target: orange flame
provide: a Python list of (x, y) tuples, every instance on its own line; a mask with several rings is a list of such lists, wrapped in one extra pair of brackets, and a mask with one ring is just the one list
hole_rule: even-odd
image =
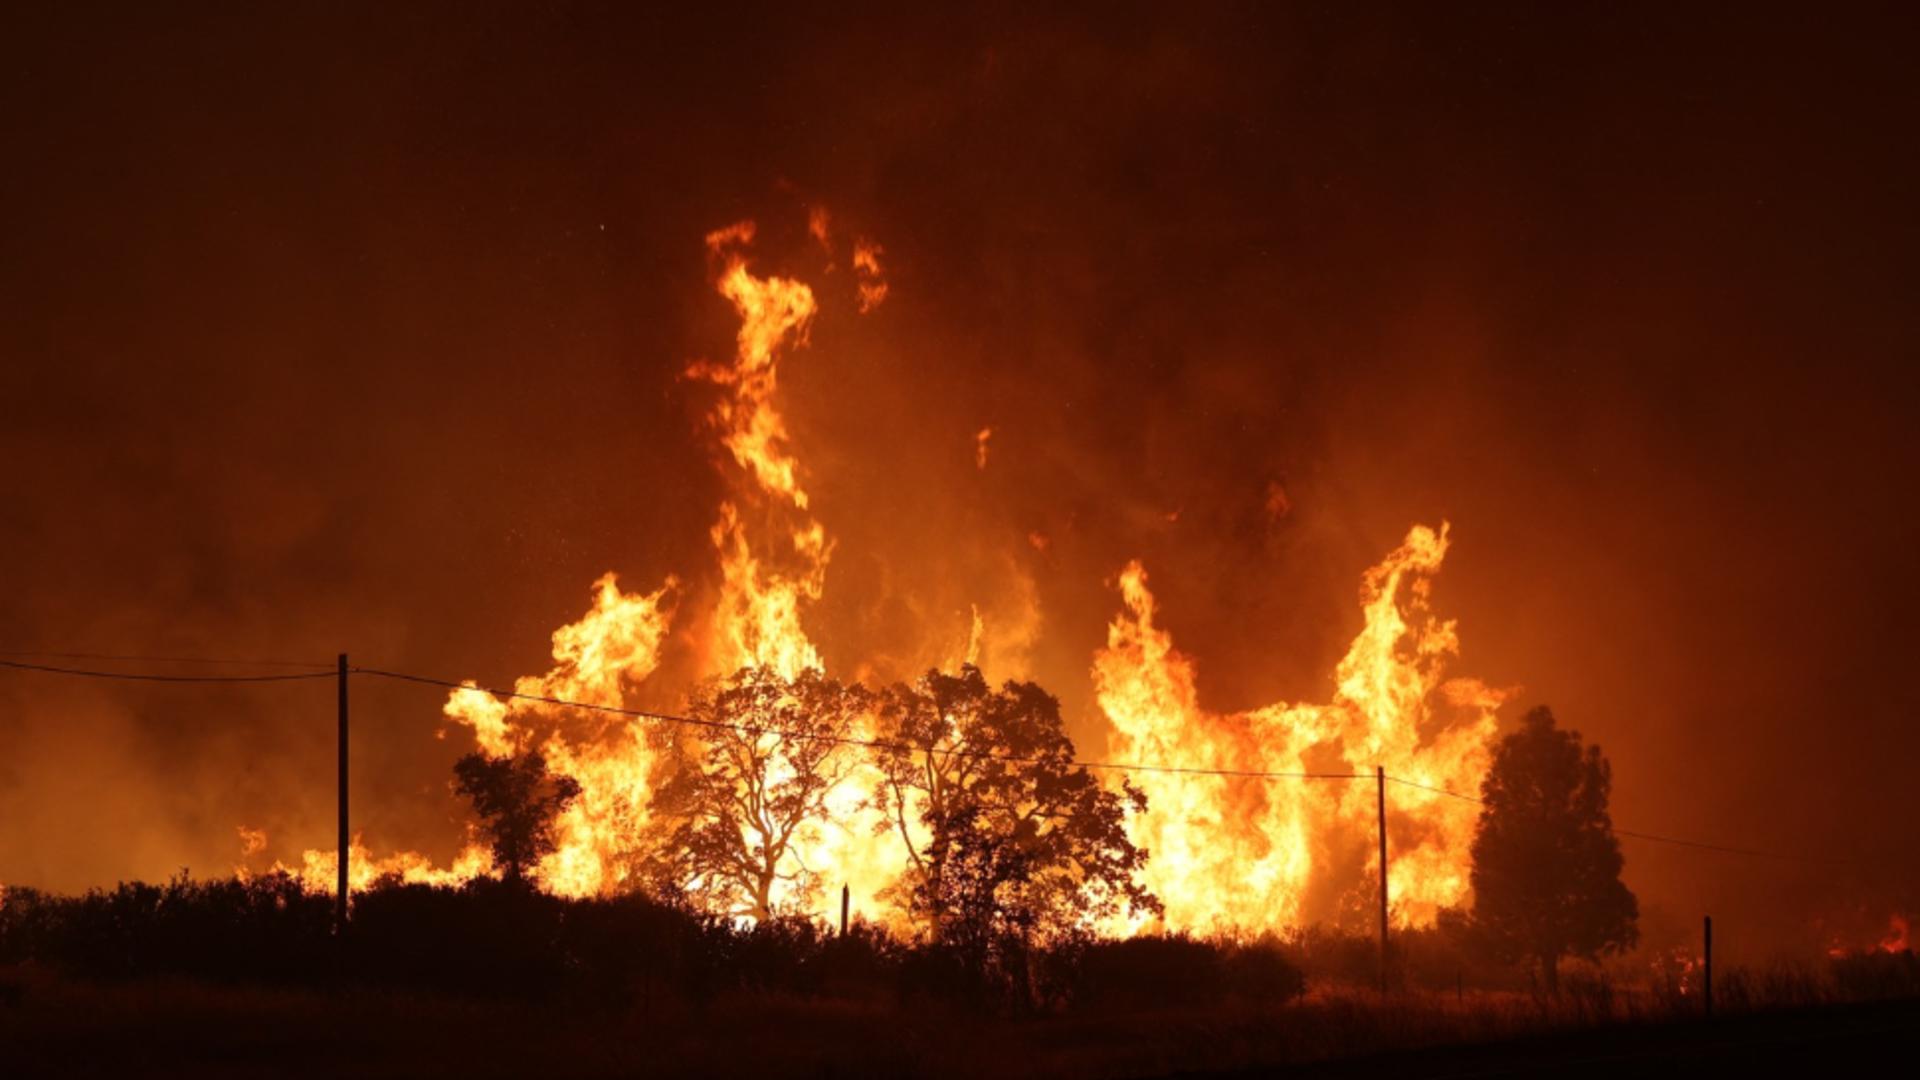
[[(1409, 781), (1471, 792), (1485, 768), (1500, 691), (1444, 674), (1459, 645), (1453, 624), (1428, 614), (1428, 590), (1447, 549), (1446, 531), (1418, 527), (1362, 580), (1363, 628), (1335, 672), (1336, 688), (1329, 704), (1278, 704), (1229, 717), (1208, 713), (1198, 704), (1196, 668), (1159, 625), (1145, 570), (1134, 562), (1119, 577), (1124, 606), (1093, 666), (1097, 700), (1112, 724), (1112, 753), (1124, 759), (1222, 769), (1363, 772), (1378, 764)], [(709, 531), (721, 577), (696, 655), (706, 675), (757, 665), (789, 678), (823, 663), (802, 618), (823, 593), (833, 544), (812, 509), (777, 396), (779, 364), (805, 346), (817, 308), (812, 290), (799, 280), (753, 274), (746, 255), (756, 228), (743, 221), (707, 235), (716, 288), (741, 319), (730, 361), (693, 363), (686, 373), (721, 390), (708, 415), (731, 489)], [(551, 669), (516, 681), (514, 697), (500, 698), (471, 683), (449, 694), (443, 711), (495, 757), (538, 747), (553, 768), (577, 779), (582, 793), (556, 824), (557, 849), (536, 868), (542, 887), (565, 896), (605, 894), (631, 887), (651, 836), (652, 795), (665, 762), (642, 721), (568, 709), (556, 700), (617, 707), (660, 667), (678, 586), (671, 577), (652, 593), (625, 592), (610, 573), (595, 583), (592, 604), (581, 618), (554, 631)], [(1152, 850), (1146, 883), (1166, 904), (1165, 926), (1196, 931), (1278, 928), (1337, 913), (1365, 884), (1358, 871), (1372, 826), (1371, 786), (1341, 781), (1272, 781), (1144, 774), (1150, 809), (1130, 823), (1135, 840)], [(1393, 915), (1401, 924), (1425, 922), (1465, 898), (1473, 806), (1411, 787), (1393, 792)], [(830, 817), (798, 842), (789, 856), (829, 886), (844, 883), (868, 902), (899, 878), (906, 856), (866, 800), (877, 774), (862, 762), (829, 798)], [(1021, 670), (1040, 626), (1033, 581), (1016, 574), (1025, 591), (991, 613), (974, 604), (964, 657)], [(350, 888), (363, 889), (383, 876), (445, 884), (492, 872), (490, 854), (473, 843), (445, 870), (410, 852), (374, 859), (355, 841)], [(879, 247), (861, 239), (852, 254), (862, 311), (886, 298)], [(334, 852), (313, 851), (294, 872), (316, 890), (333, 888)], [(826, 243), (829, 218), (821, 210), (809, 221), (816, 240)], [(976, 465), (984, 469), (991, 430), (976, 435)], [(1036, 531), (1027, 542), (1044, 554), (1050, 540)]]
[(878, 245), (863, 239), (856, 242), (852, 258), (857, 280), (858, 309), (861, 314), (866, 314), (877, 308), (887, 297), (889, 289), (880, 260), (883, 249)]
[[(365, 892), (383, 880), (397, 879), (407, 884), (455, 885), (492, 872), (492, 855), (480, 845), (468, 845), (448, 868), (438, 868), (424, 855), (414, 852), (402, 852), (375, 859), (356, 834), (349, 848), (349, 893)], [(271, 872), (288, 874), (300, 881), (304, 890), (310, 893), (331, 895), (337, 891), (337, 852), (331, 849), (306, 851), (298, 867), (275, 861)]]
[(1909, 920), (1903, 915), (1895, 914), (1890, 917), (1888, 933), (1878, 944), (1879, 950), (1886, 953), (1898, 953), (1910, 950), (1910, 929)]
[[(1119, 585), (1126, 611), (1110, 625), (1108, 643), (1093, 665), (1097, 701), (1112, 723), (1111, 750), (1115, 757), (1198, 769), (1370, 775), (1376, 765), (1415, 783), (1473, 793), (1489, 761), (1496, 709), (1506, 695), (1471, 679), (1445, 679), (1445, 664), (1459, 648), (1454, 624), (1427, 614), (1429, 586), (1447, 551), (1446, 531), (1415, 526), (1401, 546), (1365, 574), (1362, 587), (1363, 628), (1336, 669), (1336, 688), (1330, 704), (1278, 704), (1235, 715), (1210, 714), (1198, 704), (1196, 667), (1159, 625), (1145, 570), (1135, 561), (1121, 573)], [(1355, 909), (1358, 890), (1372, 890), (1357, 864), (1375, 822), (1372, 786), (1351, 779), (1262, 779), (1145, 773), (1135, 778), (1149, 798), (1148, 810), (1132, 821), (1133, 838), (1152, 852), (1144, 878), (1166, 906), (1166, 927), (1199, 932), (1281, 928)], [(1460, 905), (1468, 894), (1468, 848), (1476, 818), (1473, 805), (1416, 788), (1395, 787), (1391, 799), (1390, 866), (1392, 917), (1402, 925), (1431, 923), (1441, 907)]]
[[(806, 345), (807, 328), (817, 309), (811, 290), (803, 283), (749, 273), (743, 249), (755, 233), (750, 222), (709, 234), (709, 249), (722, 260), (718, 288), (733, 304), (742, 321), (733, 365), (696, 364), (688, 372), (728, 390), (711, 418), (735, 462), (756, 485), (741, 496), (767, 504), (765, 520), (775, 542), (757, 550), (734, 499), (723, 502), (710, 536), (721, 562), (722, 579), (707, 648), (706, 671), (723, 675), (748, 666), (767, 668), (788, 679), (824, 664), (802, 624), (802, 611), (822, 596), (832, 545), (822, 524), (808, 515), (809, 501), (800, 484), (784, 421), (775, 404), (777, 362), (783, 354)], [(866, 805), (866, 794), (878, 779), (877, 770), (863, 762), (828, 797), (830, 820), (796, 838), (789, 859), (826, 881), (843, 883), (866, 898), (877, 894), (899, 874), (904, 859), (878, 826), (879, 812)], [(858, 241), (853, 256), (863, 314), (885, 297), (876, 246)], [(822, 210), (809, 219), (816, 240), (826, 243), (828, 218)], [(790, 892), (773, 897), (776, 907), (790, 907), (798, 898)], [(776, 754), (772, 769), (788, 767)]]

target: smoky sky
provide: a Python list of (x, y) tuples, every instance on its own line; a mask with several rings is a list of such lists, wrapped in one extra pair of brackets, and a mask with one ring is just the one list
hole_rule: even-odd
[[(783, 368), (783, 401), (816, 510), (836, 541), (825, 597), (808, 622), (835, 668), (900, 678), (965, 629), (969, 603), (1041, 612), (1023, 670), (1058, 693), (1084, 746), (1101, 745), (1087, 668), (1118, 605), (1113, 574), (1139, 557), (1213, 709), (1321, 699), (1358, 620), (1358, 576), (1417, 523), (1451, 522), (1455, 546), (1433, 596), (1464, 641), (1456, 671), (1519, 689), (1509, 713), (1546, 702), (1612, 758), (1617, 822), (1636, 829), (1873, 863), (1841, 872), (1628, 843), (1628, 874), (1651, 918), (1690, 922), (1703, 907), (1779, 931), (1913, 905), (1915, 519), (1915, 247), (1914, 84), (1892, 8), (1677, 13), (1659, 8), (1104, 7), (1070, 14), (733, 11), (706, 18), (613, 6), (182, 6), (166, 12), (91, 6), (8, 16), (0, 176), (1, 648), (364, 661), (498, 683), (542, 668), (552, 628), (579, 616), (600, 573), (646, 590), (677, 574), (689, 611), (716, 575), (706, 533), (725, 487), (687, 362), (729, 350), (734, 318), (707, 281), (702, 234), (743, 217), (764, 222), (756, 266), (805, 276), (823, 297), (811, 344)], [(330, 840), (332, 688), (132, 689), (13, 674), (0, 680), (0, 880), (67, 888), (232, 865), (238, 824), (266, 828), (280, 857)], [(421, 690), (356, 684), (355, 823), (375, 846), (451, 852), (462, 821), (445, 780), (462, 745)], [(801, 233), (810, 205), (884, 247), (890, 298), (856, 318), (846, 268), (828, 271)], [(992, 428), (988, 468), (975, 467), (975, 431)]]

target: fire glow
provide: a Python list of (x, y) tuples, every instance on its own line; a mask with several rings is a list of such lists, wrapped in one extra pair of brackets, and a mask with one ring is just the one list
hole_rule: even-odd
[[(630, 889), (655, 837), (652, 798), (669, 766), (653, 721), (556, 706), (532, 697), (616, 707), (658, 671), (669, 642), (691, 642), (703, 678), (761, 666), (788, 679), (823, 662), (802, 617), (823, 596), (835, 544), (814, 511), (779, 402), (779, 368), (806, 348), (819, 305), (814, 290), (801, 280), (756, 274), (749, 265), (756, 225), (743, 221), (706, 236), (713, 282), (740, 320), (731, 358), (690, 364), (684, 376), (718, 392), (706, 420), (728, 488), (708, 532), (720, 579), (709, 608), (690, 612), (680, 582), (670, 576), (651, 591), (628, 591), (612, 573), (595, 581), (588, 611), (552, 634), (552, 668), (515, 681), (516, 698), (500, 698), (472, 684), (449, 695), (443, 712), (491, 756), (539, 749), (553, 769), (576, 778), (582, 793), (556, 823), (558, 848), (537, 867), (541, 887), (565, 897), (610, 894)], [(1449, 547), (1448, 529), (1417, 526), (1360, 583), (1363, 627), (1335, 671), (1333, 695), (1325, 704), (1279, 703), (1233, 715), (1210, 712), (1199, 703), (1197, 666), (1159, 623), (1147, 569), (1136, 560), (1117, 574), (1119, 610), (1091, 664), (1094, 696), (1107, 728), (1106, 760), (1186, 769), (1371, 776), (1376, 765), (1418, 786), (1396, 786), (1391, 840), (1392, 920), (1402, 925), (1430, 925), (1439, 910), (1469, 902), (1468, 853), (1477, 807), (1429, 788), (1474, 793), (1487, 766), (1503, 692), (1446, 670), (1459, 649), (1456, 627), (1430, 613), (1430, 588)], [(1133, 840), (1150, 851), (1143, 881), (1165, 906), (1165, 916), (1101, 929), (1263, 932), (1351, 916), (1372, 901), (1373, 783), (1139, 771), (1129, 777), (1149, 801), (1127, 824)], [(869, 797), (879, 778), (874, 766), (861, 760), (833, 791), (829, 817), (804, 829), (787, 858), (818, 881), (848, 886), (869, 919), (904, 929), (905, 914), (882, 900), (907, 868), (907, 852)], [(384, 875), (433, 884), (455, 883), (493, 870), (486, 847), (471, 842), (448, 868), (411, 852), (375, 858), (355, 842), (350, 887), (363, 890)], [(858, 314), (875, 311), (889, 294), (878, 245), (856, 236), (848, 254)], [(1026, 641), (1040, 622), (1031, 587), (998, 629), (973, 605), (965, 660), (972, 664), (995, 629)], [(316, 891), (333, 889), (336, 853), (310, 850), (294, 873)], [(828, 914), (820, 897), (792, 891), (775, 897), (775, 909), (816, 917)], [(832, 218), (816, 210), (808, 230), (830, 257), (835, 249)], [(980, 427), (971, 447), (977, 468), (987, 468), (992, 429)]]

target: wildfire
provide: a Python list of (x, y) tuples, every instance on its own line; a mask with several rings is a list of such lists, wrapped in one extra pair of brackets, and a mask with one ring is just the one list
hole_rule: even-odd
[[(1429, 589), (1447, 551), (1447, 530), (1415, 526), (1401, 546), (1365, 574), (1360, 597), (1365, 624), (1335, 671), (1336, 686), (1330, 704), (1276, 704), (1232, 716), (1209, 713), (1198, 702), (1196, 667), (1156, 622), (1156, 607), (1143, 566), (1132, 562), (1118, 578), (1126, 613), (1115, 619), (1093, 669), (1098, 703), (1112, 723), (1111, 752), (1118, 758), (1200, 769), (1371, 776), (1376, 765), (1417, 784), (1474, 792), (1488, 763), (1501, 692), (1472, 679), (1446, 679), (1446, 663), (1459, 649), (1454, 624), (1428, 614)], [(1148, 795), (1148, 809), (1132, 821), (1133, 839), (1152, 851), (1145, 878), (1165, 905), (1168, 928), (1195, 931), (1276, 929), (1357, 909), (1358, 868), (1376, 819), (1372, 785), (1341, 779), (1263, 779), (1144, 773), (1134, 780)], [(1431, 923), (1440, 908), (1462, 904), (1468, 892), (1467, 853), (1476, 818), (1473, 805), (1416, 787), (1395, 786), (1389, 835), (1392, 918), (1403, 925)]]
[(886, 299), (889, 289), (880, 260), (883, 249), (876, 244), (862, 240), (856, 243), (851, 261), (856, 271), (859, 312), (865, 314), (877, 308)]
[(1910, 927), (1908, 919), (1902, 915), (1897, 914), (1890, 917), (1888, 933), (1878, 944), (1879, 950), (1886, 953), (1894, 953), (1910, 951)]
[[(492, 857), (485, 848), (475, 845), (467, 846), (448, 868), (437, 867), (425, 856), (415, 852), (403, 852), (377, 858), (364, 846), (357, 834), (349, 849), (349, 892), (364, 892), (382, 880), (397, 879), (405, 883), (442, 886), (455, 885), (492, 872)], [(283, 872), (299, 879), (304, 889), (316, 893), (332, 893), (337, 885), (337, 853), (332, 850), (308, 850), (297, 868), (277, 861), (272, 868), (274, 872)]]
[[(703, 672), (720, 676), (748, 666), (767, 668), (788, 679), (823, 663), (800, 618), (821, 595), (833, 546), (822, 524), (812, 516), (784, 418), (775, 405), (780, 359), (805, 346), (818, 306), (810, 286), (796, 280), (753, 274), (746, 256), (757, 229), (743, 222), (707, 234), (717, 289), (741, 318), (732, 358), (689, 365), (687, 375), (721, 390), (707, 418), (732, 467), (733, 494), (720, 505), (709, 535), (721, 569), (719, 587), (701, 648)], [(556, 823), (557, 850), (542, 860), (535, 875), (546, 889), (569, 897), (607, 893), (629, 886), (646, 852), (651, 801), (659, 781), (660, 751), (643, 720), (618, 719), (552, 704), (553, 700), (616, 707), (657, 668), (673, 612), (674, 579), (650, 593), (626, 593), (610, 573), (595, 584), (595, 604), (581, 619), (553, 633), (553, 667), (546, 675), (521, 678), (504, 701), (471, 684), (450, 694), (443, 711), (470, 730), (483, 751), (498, 757), (538, 746), (552, 768), (578, 780), (582, 793)], [(794, 862), (871, 898), (898, 876), (901, 859), (863, 806), (872, 778), (856, 771), (830, 798), (833, 821), (807, 835), (790, 856)], [(388, 871), (411, 881), (455, 881), (491, 870), (483, 853), (443, 872), (411, 852), (376, 863), (355, 848), (351, 887), (360, 889)], [(863, 312), (886, 296), (877, 246), (858, 240), (852, 256)], [(316, 887), (330, 887), (335, 864), (332, 852), (308, 852), (301, 875)], [(809, 232), (823, 247), (830, 243), (830, 218), (822, 208), (810, 215)]]
[[(780, 368), (806, 347), (819, 304), (811, 287), (796, 279), (754, 273), (750, 256), (757, 229), (743, 221), (706, 236), (715, 288), (740, 318), (731, 358), (690, 364), (685, 375), (718, 391), (706, 417), (728, 487), (708, 534), (719, 571), (709, 608), (681, 621), (681, 586), (671, 577), (651, 591), (627, 591), (611, 573), (596, 581), (587, 611), (552, 634), (552, 667), (515, 681), (513, 696), (497, 696), (471, 683), (448, 694), (443, 711), (493, 757), (539, 749), (552, 768), (578, 780), (582, 792), (556, 823), (556, 848), (535, 870), (542, 888), (573, 897), (630, 889), (662, 830), (650, 827), (670, 748), (650, 722), (565, 705), (621, 706), (658, 668), (676, 620), (703, 676), (726, 676), (743, 667), (761, 667), (788, 679), (823, 664), (802, 617), (822, 597), (835, 544), (814, 512), (778, 397)], [(1418, 527), (1361, 582), (1362, 629), (1338, 667), (1328, 704), (1277, 704), (1235, 715), (1209, 714), (1198, 702), (1196, 668), (1158, 624), (1145, 569), (1133, 562), (1118, 576), (1123, 608), (1093, 666), (1097, 703), (1111, 723), (1111, 754), (1120, 759), (1213, 769), (1371, 773), (1375, 765), (1420, 784), (1472, 792), (1485, 768), (1501, 692), (1444, 672), (1459, 646), (1454, 626), (1428, 611), (1429, 586), (1448, 549), (1444, 528)], [(1129, 824), (1135, 841), (1152, 850), (1145, 882), (1166, 904), (1165, 926), (1195, 931), (1271, 929), (1338, 915), (1372, 894), (1365, 864), (1373, 830), (1373, 786), (1352, 781), (1232, 779), (1147, 773), (1133, 778), (1149, 797), (1149, 809)], [(1438, 909), (1465, 900), (1472, 805), (1407, 786), (1392, 791), (1393, 917), (1403, 924), (1430, 922)], [(873, 917), (892, 918), (871, 906), (905, 870), (905, 854), (868, 799), (878, 773), (863, 759), (827, 798), (828, 819), (805, 831), (785, 857), (820, 881), (848, 885)], [(1040, 626), (1032, 579), (1015, 575), (1025, 589), (990, 614), (974, 604), (961, 658), (1021, 669)], [(382, 877), (446, 884), (493, 871), (488, 851), (471, 842), (453, 866), (440, 869), (413, 852), (375, 858), (355, 841), (350, 887), (361, 890)], [(868, 311), (887, 296), (878, 246), (858, 238), (851, 251), (858, 307)], [(311, 850), (293, 872), (314, 889), (333, 888), (335, 853)], [(832, 255), (831, 218), (816, 209), (808, 233)], [(803, 910), (821, 900), (790, 893), (773, 897), (775, 909)], [(992, 430), (982, 427), (974, 439), (976, 467), (985, 468)], [(1286, 513), (1276, 485), (1266, 498), (1270, 513)], [(1027, 542), (1044, 556), (1049, 539), (1036, 531)], [(771, 770), (791, 769), (775, 748)], [(872, 736), (870, 716), (855, 733)]]
[(1851, 955), (1879, 953), (1894, 954), (1911, 951), (1911, 927), (1909, 918), (1904, 914), (1896, 912), (1888, 916), (1886, 928), (1876, 940), (1868, 938), (1873, 943), (1869, 945), (1852, 944), (1848, 940), (1849, 936), (1857, 943), (1864, 936), (1856, 932), (1847, 935), (1837, 932), (1831, 934), (1826, 952), (1829, 957), (1837, 959)]

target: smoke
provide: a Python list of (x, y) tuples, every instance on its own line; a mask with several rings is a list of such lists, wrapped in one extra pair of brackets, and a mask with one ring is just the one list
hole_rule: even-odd
[[(1546, 702), (1613, 758), (1620, 824), (1768, 848), (1912, 862), (1914, 840), (1888, 807), (1915, 748), (1900, 621), (1920, 594), (1901, 497), (1918, 470), (1902, 363), (1916, 344), (1895, 281), (1912, 280), (1911, 170), (1853, 101), (1912, 99), (1893, 49), (1759, 18), (1736, 29), (1685, 16), (1644, 32), (1603, 13), (1349, 16), (1222, 12), (1077, 26), (1063, 18), (667, 26), (535, 14), (462, 20), (262, 13), (238, 19), (27, 28), (10, 108), (22, 167), (0, 179), (15, 255), (0, 272), (7, 477), (0, 513), (6, 647), (356, 659), (497, 684), (546, 667), (550, 630), (579, 617), (591, 583), (610, 570), (637, 589), (679, 575), (682, 612), (705, 610), (718, 583), (707, 532), (723, 489), (686, 364), (730, 349), (733, 313), (708, 287), (701, 236), (743, 216), (765, 221), (762, 273), (806, 273), (823, 310), (780, 385), (812, 508), (836, 544), (808, 629), (833, 669), (882, 681), (966, 657), (977, 610), (988, 675), (1035, 677), (1061, 695), (1082, 745), (1099, 745), (1088, 667), (1119, 604), (1113, 578), (1133, 558), (1151, 567), (1162, 622), (1201, 665), (1203, 706), (1225, 714), (1277, 700), (1320, 700), (1355, 629), (1358, 576), (1417, 521), (1451, 520), (1454, 545), (1432, 603), (1461, 624), (1461, 670), (1522, 691), (1509, 710)], [(330, 831), (330, 694), (320, 685), (253, 696), (93, 688), (6, 677), (0, 879), (64, 888), (232, 864), (240, 824), (266, 829), (271, 858), (325, 843)], [(435, 696), (356, 687), (356, 817), (370, 838), (448, 858), (462, 839)], [(1702, 908), (1798, 927), (1837, 895), (1879, 903), (1891, 884), (1628, 845), (1629, 882), (1682, 927)], [(863, 317), (856, 266), (822, 270), (806, 211), (829, 205), (833, 233), (877, 242), (889, 292)], [(669, 706), (698, 666), (670, 643), (646, 705)]]

